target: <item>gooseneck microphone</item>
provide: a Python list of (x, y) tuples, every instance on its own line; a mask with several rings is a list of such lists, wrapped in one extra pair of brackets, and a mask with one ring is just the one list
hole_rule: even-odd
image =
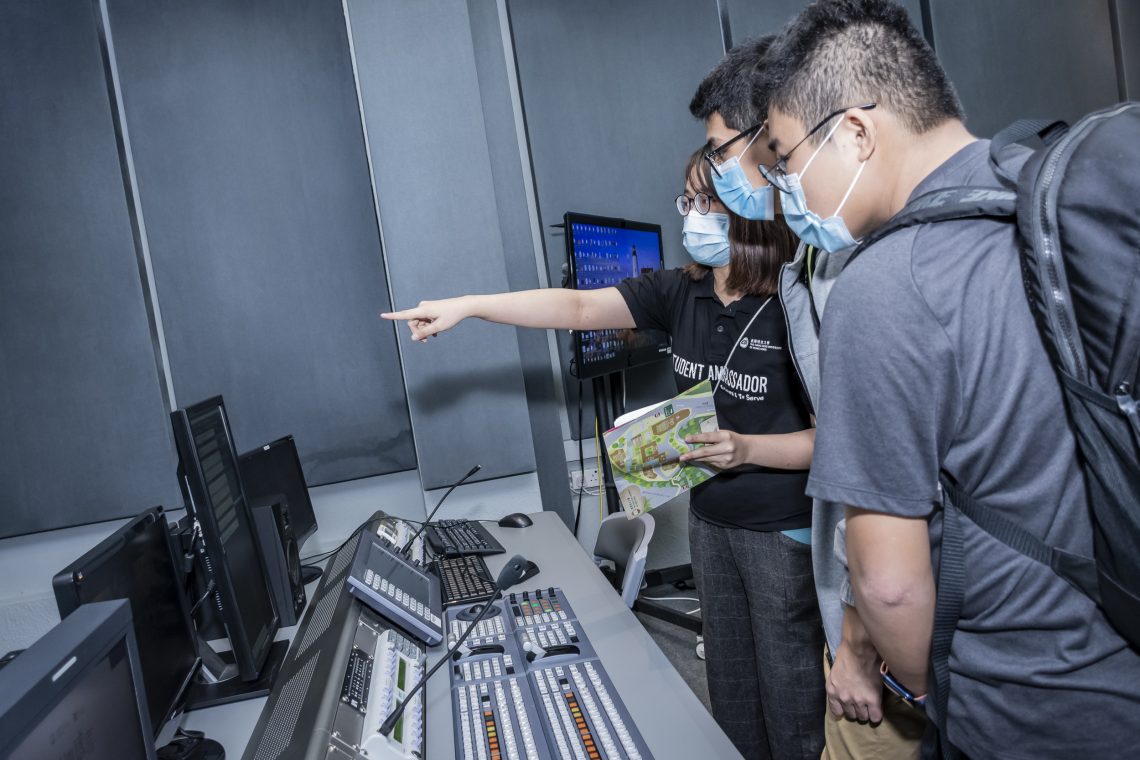
[(453, 654), (461, 647), (477, 624), (485, 617), (496, 601), (502, 597), (504, 591), (522, 580), (527, 563), (527, 559), (519, 555), (514, 555), (500, 572), (496, 580), (496, 591), (493, 597), (482, 604), (482, 608), (469, 624), (463, 634), (407, 694), (399, 705), (384, 721), (378, 731), (385, 736), (389, 735), (409, 704), (413, 701), (417, 691), (423, 689), (430, 678), (443, 664), (451, 660)]
[(399, 554), (406, 558), (410, 549), (414, 544), (415, 540), (421, 535), (431, 522), (445, 500), (453, 491), (481, 469), (481, 464), (476, 464), (460, 479), (453, 484), (445, 493), (420, 527), (409, 539), (403, 547), (399, 550)]

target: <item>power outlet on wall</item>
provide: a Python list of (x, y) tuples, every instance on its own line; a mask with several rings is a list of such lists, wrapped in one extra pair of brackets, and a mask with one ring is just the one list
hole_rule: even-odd
[(570, 471), (570, 485), (572, 491), (579, 491), (584, 487), (590, 489), (595, 489), (599, 487), (600, 483), (600, 478), (598, 469), (596, 464), (589, 464), (583, 469), (575, 467)]

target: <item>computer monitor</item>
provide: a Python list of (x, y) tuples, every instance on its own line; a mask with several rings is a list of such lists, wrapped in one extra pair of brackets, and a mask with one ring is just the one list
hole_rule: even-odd
[(53, 587), (61, 620), (73, 614), (81, 605), (126, 598), (139, 613), (134, 616), (134, 630), (147, 697), (149, 719), (156, 736), (173, 715), (199, 663), (189, 606), (182, 590), (182, 574), (177, 568), (171, 546), (167, 521), (161, 508), (156, 507), (143, 512), (53, 577)]
[(0, 757), (21, 760), (154, 760), (156, 756), (129, 604), (123, 600), (83, 605), (0, 671)]
[[(577, 289), (597, 289), (616, 285), (624, 279), (663, 268), (663, 251), (660, 225), (569, 212), (564, 215), (564, 224), (571, 286)], [(607, 374), (668, 357), (671, 352), (669, 335), (655, 330), (606, 329), (574, 332), (574, 346), (578, 377), (585, 379)]]
[(279, 494), (285, 497), (298, 549), (302, 548), (304, 541), (317, 530), (317, 523), (296, 445), (292, 436), (285, 436), (241, 454), (239, 461), (240, 472), (247, 499), (253, 504), (264, 498)]
[(222, 397), (218, 396), (172, 413), (171, 417), (180, 463), (180, 480), (188, 512), (196, 533), (200, 531), (199, 549), (203, 554), (202, 561), (215, 585), (214, 601), (222, 618), (241, 677), (245, 681), (256, 680), (274, 642), (279, 622), (265, 574), (265, 564), (253, 525), (252, 516), (243, 491), (233, 439)]

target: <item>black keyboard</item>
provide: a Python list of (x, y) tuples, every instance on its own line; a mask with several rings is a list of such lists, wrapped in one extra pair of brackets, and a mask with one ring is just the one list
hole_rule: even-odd
[(475, 555), (439, 558), (431, 566), (432, 571), (439, 577), (443, 607), (459, 604), (466, 604), (488, 600), (495, 595), (496, 587), (492, 580), (487, 566), (482, 557)]
[(479, 555), (491, 555), (505, 553), (505, 549), (480, 523), (464, 520), (440, 520), (426, 530), (427, 539), (436, 555), (454, 556), (470, 554)]

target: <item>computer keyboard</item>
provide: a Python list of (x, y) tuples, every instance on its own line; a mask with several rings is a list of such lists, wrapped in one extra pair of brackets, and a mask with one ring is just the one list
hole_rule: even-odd
[(505, 549), (480, 523), (466, 520), (440, 520), (426, 530), (428, 542), (435, 553), (447, 556), (454, 556), (463, 554), (490, 555), (505, 553)]
[(438, 559), (431, 565), (431, 569), (440, 579), (442, 606), (446, 608), (452, 605), (479, 602), (492, 598), (497, 588), (490, 576), (489, 570), (483, 558), (474, 554), (453, 557), (443, 557)]

